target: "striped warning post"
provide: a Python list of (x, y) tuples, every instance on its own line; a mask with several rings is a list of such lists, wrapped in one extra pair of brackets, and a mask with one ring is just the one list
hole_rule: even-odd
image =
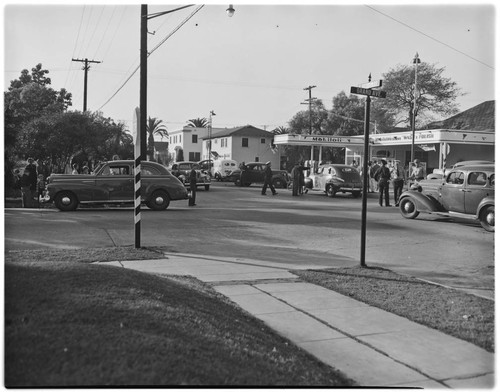
[(134, 176), (135, 180), (134, 207), (135, 239), (135, 248), (140, 248), (140, 244), (141, 216), (141, 148), (140, 143), (137, 143), (135, 147), (135, 153)]

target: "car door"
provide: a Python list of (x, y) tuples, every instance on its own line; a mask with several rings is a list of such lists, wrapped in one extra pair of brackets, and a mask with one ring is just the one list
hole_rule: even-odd
[(461, 170), (454, 170), (447, 175), (444, 183), (441, 188), (441, 202), (444, 208), (449, 211), (464, 213), (465, 211), (465, 173)]
[(264, 169), (262, 165), (254, 165), (250, 171), (250, 182), (255, 183), (263, 183), (264, 181)]
[(325, 180), (324, 175), (325, 177), (325, 171), (328, 169), (325, 167), (319, 167), (315, 173), (311, 175), (313, 179), (313, 188), (315, 189), (319, 189), (323, 190), (325, 186)]
[(124, 202), (133, 200), (134, 192), (134, 179), (131, 165), (126, 163), (109, 163), (99, 174), (96, 178), (96, 186), (99, 190), (99, 197), (103, 201)]
[(465, 197), (465, 213), (470, 214), (475, 214), (478, 206), (482, 199), (487, 196), (493, 195), (493, 190), (488, 179), (488, 174), (484, 171), (479, 170), (475, 171), (472, 171), (468, 174), (464, 193)]

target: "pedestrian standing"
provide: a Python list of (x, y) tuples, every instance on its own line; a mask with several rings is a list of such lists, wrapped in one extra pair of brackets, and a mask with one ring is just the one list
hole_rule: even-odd
[(272, 177), (271, 162), (269, 161), (267, 162), (266, 163), (266, 167), (264, 173), (264, 184), (262, 188), (261, 195), (266, 195), (267, 188), (269, 187), (272, 192), (273, 195), (277, 195), (277, 193), (272, 183)]
[(24, 172), (19, 181), (21, 189), (22, 197), (22, 208), (32, 208), (34, 203), (33, 196), (33, 192), (31, 189), (31, 174), (30, 170), (27, 166), (24, 170)]
[(375, 178), (378, 182), (379, 192), (379, 205), (382, 206), (383, 204), (383, 199), (385, 199), (385, 206), (390, 208), (389, 199), (389, 182), (391, 178), (391, 174), (389, 169), (387, 166), (387, 161), (383, 159), (381, 161), (382, 166), (379, 168), (375, 174)]
[(189, 199), (189, 206), (195, 206), (196, 204), (196, 198), (197, 178), (197, 169), (200, 167), (196, 164), (194, 165), (193, 165), (189, 175), (189, 180), (191, 197)]
[(378, 160), (374, 160), (369, 170), (369, 178), (370, 188), (371, 192), (377, 192), (378, 190), (378, 182), (375, 178), (375, 174), (380, 167), (377, 161)]
[(391, 172), (391, 177), (393, 182), (394, 194), (394, 198), (395, 206), (399, 206), (399, 197), (402, 195), (403, 187), (406, 181), (406, 176), (405, 171), (400, 165), (399, 161), (395, 160), (392, 167)]
[(292, 196), (298, 196), (300, 191), (299, 190), (300, 186), (301, 188), (300, 181), (300, 164), (301, 163), (297, 162), (292, 169), (291, 173), (292, 181)]
[(420, 165), (420, 161), (417, 159), (415, 159), (413, 163), (414, 163), (412, 170), (412, 173), (410, 178), (414, 181), (418, 181), (423, 180), (425, 176), (425, 172), (423, 166)]

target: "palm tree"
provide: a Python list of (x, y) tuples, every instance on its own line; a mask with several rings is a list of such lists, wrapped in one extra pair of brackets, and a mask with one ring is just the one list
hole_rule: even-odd
[(284, 126), (280, 126), (276, 128), (271, 132), (271, 133), (275, 135), (284, 134), (288, 134), (290, 131), (290, 129)]
[(197, 119), (192, 119), (188, 120), (188, 122), (187, 126), (189, 127), (193, 127), (206, 128), (208, 125), (208, 120), (205, 118), (195, 118)]
[(163, 123), (163, 121), (156, 118), (149, 117), (148, 122), (146, 126), (148, 137), (147, 155), (149, 160), (153, 160), (154, 156), (154, 135), (159, 135), (163, 140), (163, 137), (168, 137), (169, 135), (166, 127)]

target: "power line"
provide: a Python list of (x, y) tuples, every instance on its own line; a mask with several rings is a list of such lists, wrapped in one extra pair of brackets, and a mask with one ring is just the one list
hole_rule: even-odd
[[(184, 20), (169, 34), (147, 54), (147, 58), (154, 52), (176, 32), (186, 23), (199, 11), (203, 8), (204, 5), (200, 5)], [(128, 82), (133, 76), (140, 68), (140, 65), (135, 68), (131, 74), (125, 81), (118, 89), (98, 110), (100, 110), (115, 97), (118, 93)]]
[(428, 38), (445, 46), (471, 59), (489, 68), (494, 70), (495, 68), (490, 65), (479, 60), (471, 56), (466, 53), (455, 48), (450, 45), (443, 42), (417, 29), (401, 21), (397, 20), (397, 19), (378, 10), (368, 5), (364, 5), (368, 8), (406, 27), (418, 33), (423, 35)]

